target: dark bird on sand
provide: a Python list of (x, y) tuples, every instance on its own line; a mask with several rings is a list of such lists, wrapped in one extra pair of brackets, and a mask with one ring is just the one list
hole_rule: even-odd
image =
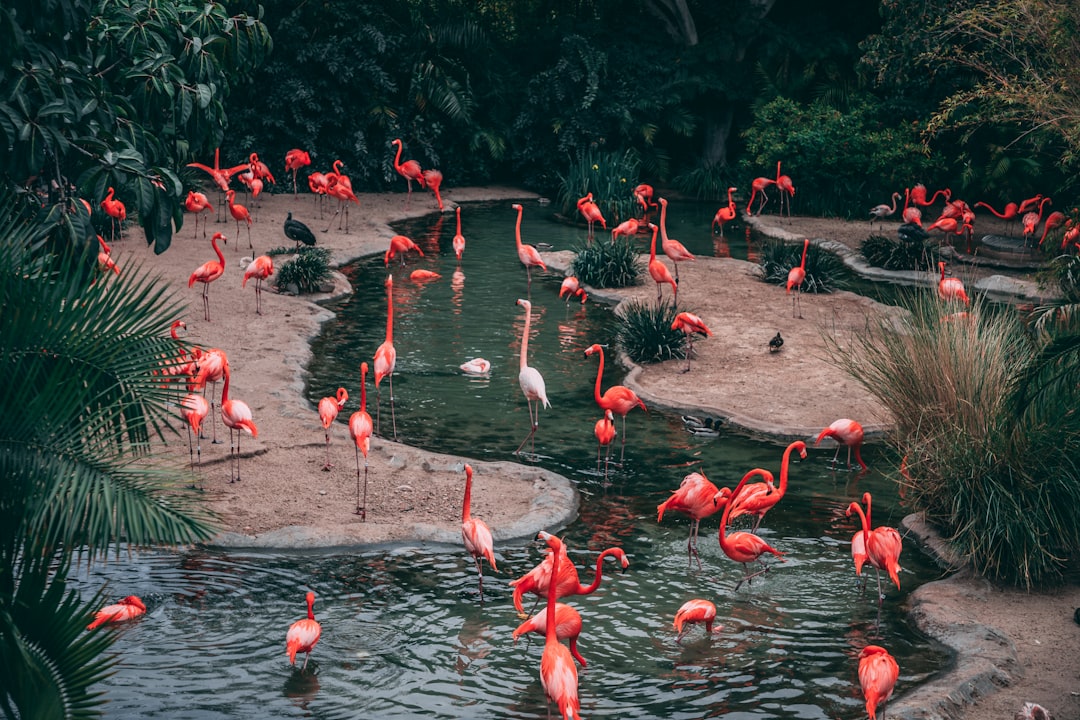
[(784, 343), (783, 339), (779, 330), (776, 335), (770, 340), (768, 344), (770, 352), (774, 353), (779, 351), (782, 347)]
[(284, 232), (287, 238), (294, 240), (298, 249), (301, 242), (308, 246), (314, 246), (316, 243), (316, 237), (307, 225), (299, 221), (292, 218), (292, 214), (290, 211), (287, 218), (284, 223)]

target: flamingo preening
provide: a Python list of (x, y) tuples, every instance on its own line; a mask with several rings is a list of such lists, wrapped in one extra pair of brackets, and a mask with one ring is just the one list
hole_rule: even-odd
[[(726, 529), (732, 509), (737, 503), (740, 494), (750, 478), (756, 475), (771, 478), (771, 472), (757, 468), (746, 473), (728, 499), (720, 524), (719, 540), (722, 551), (732, 560), (743, 564), (745, 576), (735, 585), (736, 592), (743, 582), (752, 582), (752, 579), (769, 571), (769, 567), (760, 559), (763, 554), (770, 553), (784, 561), (783, 553), (772, 547), (757, 535), (743, 531), (727, 534)], [(752, 561), (760, 562), (763, 569), (751, 574), (747, 566)], [(722, 496), (718, 495), (716, 502), (722, 502)]]
[(349, 398), (347, 390), (343, 387), (339, 387), (335, 396), (322, 397), (318, 405), (318, 412), (322, 426), (324, 427), (326, 454), (323, 470), (328, 472), (333, 466), (330, 461), (329, 452), (332, 426), (340, 411)]
[[(870, 720), (876, 720), (876, 710), (886, 702), (892, 695), (899, 676), (899, 670), (897, 662), (885, 648), (875, 645), (867, 645), (861, 650), (859, 658), (858, 675), (861, 689), (864, 697), (866, 710)], [(881, 717), (884, 718), (884, 710)]]
[(104, 624), (129, 621), (146, 613), (146, 606), (139, 597), (132, 595), (124, 598), (118, 603), (104, 607), (96, 612), (93, 621), (87, 626), (87, 630), (92, 630)]
[(682, 512), (690, 516), (691, 520), (689, 537), (687, 545), (688, 553), (688, 566), (691, 562), (691, 557), (696, 559), (701, 570), (701, 564), (697, 549), (698, 532), (701, 520), (712, 515), (720, 510), (722, 501), (726, 503), (726, 498), (730, 491), (726, 488), (720, 491), (704, 474), (695, 472), (685, 476), (678, 487), (667, 500), (657, 506), (657, 523), (661, 522), (665, 513), (670, 510)]
[(298, 149), (291, 149), (286, 153), (285, 160), (286, 171), (292, 173), (293, 186), (295, 199), (297, 195), (297, 173), (300, 168), (311, 165), (311, 158), (309, 152)]

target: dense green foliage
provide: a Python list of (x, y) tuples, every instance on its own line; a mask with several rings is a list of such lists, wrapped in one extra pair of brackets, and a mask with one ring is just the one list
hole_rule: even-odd
[(649, 363), (660, 362), (671, 359), (685, 359), (687, 341), (684, 333), (671, 327), (678, 311), (673, 302), (658, 303), (651, 300), (635, 300), (627, 303), (620, 312), (616, 341), (618, 348), (636, 363)]
[(8, 149), (0, 163), (0, 182), (18, 192), (23, 205), (40, 210), (39, 223), (47, 220), (55, 229), (57, 241), (90, 246), (96, 243), (90, 217), (76, 198), (84, 198), (95, 210), (110, 185), (142, 227), (157, 253), (169, 248), (174, 226), (182, 225), (183, 185), (179, 168), (192, 159), (210, 154), (222, 138), (230, 84), (250, 75), (270, 47), (270, 40), (257, 18), (258, 6), (248, 2), (229, 3), (238, 11), (230, 14), (223, 3), (184, 4), (135, 0), (11, 0), (0, 13), (0, 144)]
[(330, 261), (330, 252), (327, 248), (311, 247), (304, 246), (300, 248), (295, 259), (284, 262), (277, 269), (274, 282), (279, 289), (283, 290), (294, 284), (301, 294), (318, 292), (320, 286), (331, 278)]
[(1063, 334), (1051, 343), (1037, 343), (1012, 312), (995, 312), (977, 300), (964, 317), (951, 315), (958, 308), (941, 303), (932, 292), (920, 292), (905, 303), (912, 315), (900, 332), (887, 321), (853, 338), (851, 346), (834, 345), (833, 357), (889, 409), (895, 428), (888, 437), (903, 462), (901, 481), (906, 501), (944, 531), (955, 548), (983, 575), (1028, 587), (1057, 579), (1068, 561), (1080, 551), (1080, 472), (1074, 460), (1080, 447), (1080, 417), (1076, 415), (1078, 335)]
[(159, 283), (132, 267), (119, 276), (87, 270), (87, 262), (69, 246), (60, 256), (43, 252), (51, 228), (31, 222), (12, 196), (0, 193), (0, 336), (0, 368), (9, 381), (0, 401), (0, 616), (0, 654), (4, 669), (0, 706), (8, 717), (87, 717), (93, 714), (96, 694), (91, 689), (111, 664), (100, 655), (110, 643), (108, 632), (84, 634), (96, 597), (87, 602), (65, 584), (68, 570), (78, 551), (95, 558), (124, 542), (130, 547), (193, 542), (208, 537), (208, 528), (183, 486), (189, 477), (183, 468), (163, 466), (152, 454), (151, 441), (168, 430), (176, 390), (162, 383), (162, 357), (176, 357), (178, 346), (167, 333), (180, 308)]
[(571, 163), (567, 172), (560, 176), (559, 191), (555, 204), (563, 216), (578, 221), (582, 219), (576, 207), (577, 200), (591, 192), (596, 203), (599, 207), (609, 229), (634, 216), (634, 212), (639, 206), (633, 196), (633, 190), (638, 186), (637, 173), (639, 164), (631, 151), (620, 153), (605, 153), (589, 150)]
[(643, 265), (636, 247), (631, 239), (617, 238), (613, 243), (600, 235), (596, 241), (577, 248), (575, 257), (572, 263), (572, 272), (582, 284), (598, 288), (614, 288), (627, 287), (639, 284), (643, 269)]
[(938, 254), (938, 243), (929, 239), (916, 239), (906, 240), (899, 238), (895, 239), (880, 235), (870, 235), (860, 246), (860, 252), (870, 265), (892, 271), (913, 270), (932, 270), (936, 265)]
[[(805, 268), (806, 272), (805, 280), (801, 287), (801, 292), (820, 293), (828, 293), (836, 290), (843, 273), (843, 263), (836, 255), (811, 244), (807, 249)], [(800, 266), (803, 249), (803, 243), (793, 244), (775, 240), (768, 240), (762, 246), (759, 259), (764, 281), (772, 284), (785, 285), (791, 269)]]

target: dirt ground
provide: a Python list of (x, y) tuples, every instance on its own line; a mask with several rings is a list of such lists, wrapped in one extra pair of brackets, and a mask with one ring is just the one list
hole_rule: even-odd
[[(225, 350), (233, 373), (230, 396), (249, 403), (259, 430), (258, 438), (243, 437), (242, 481), (229, 484), (227, 430), (217, 423), (217, 434), (226, 444), (202, 443), (203, 496), (220, 519), (221, 544), (313, 547), (415, 540), (459, 542), (464, 458), (436, 455), (378, 438), (372, 439), (366, 523), (356, 515), (356, 473), (351, 443), (344, 425), (335, 425), (331, 453), (335, 467), (324, 473), (324, 435), (316, 410), (303, 396), (310, 341), (333, 315), (309, 296), (295, 297), (264, 290), (262, 316), (256, 314), (253, 283), (241, 289), (245, 256), (251, 257), (246, 231), (231, 220), (207, 225), (227, 236), (225, 275), (210, 286), (211, 322), (203, 320), (199, 286), (186, 287), (191, 271), (215, 255), (190, 218), (167, 253), (155, 257), (136, 228), (113, 244), (113, 258), (126, 273), (140, 267), (163, 277), (188, 304), (186, 341)], [(695, 344), (696, 357), (688, 374), (678, 360), (631, 372), (626, 382), (637, 387), (647, 402), (714, 417), (766, 434), (810, 438), (835, 419), (852, 416), (872, 431), (884, 431), (890, 420), (871, 395), (829, 362), (824, 340), (827, 333), (841, 342), (885, 309), (850, 293), (801, 297), (802, 318), (792, 317), (792, 301), (781, 288), (759, 282), (751, 264), (729, 259), (702, 258), (680, 266), (682, 300), (708, 323), (717, 337)], [(1031, 595), (990, 588), (981, 594), (977, 611), (980, 622), (997, 630), (1018, 656), (1011, 686), (962, 711), (917, 717), (961, 717), (972, 720), (1009, 717), (1026, 700), (1042, 702), (1062, 720), (1080, 717), (1080, 626), (1071, 623), (1072, 608), (1080, 605), (1080, 589), (1072, 585), (1061, 593)], [(310, 194), (263, 195), (250, 241), (258, 252), (290, 243), (281, 230), (287, 212), (315, 229), (319, 246), (330, 248), (335, 266), (388, 249), (391, 220), (436, 211), (432, 195), (417, 193), (406, 208), (404, 195), (361, 195), (350, 211), (350, 231), (323, 231)], [(576, 513), (577, 496), (564, 478), (522, 464), (471, 462), (476, 470), (472, 510), (492, 527), (497, 540), (529, 536), (538, 529), (568, 522)], [(868, 223), (794, 218), (773, 221), (787, 233), (857, 244), (868, 235)], [(450, 188), (443, 193), (449, 213), (457, 202), (534, 198), (524, 191), (504, 188)], [(164, 449), (180, 464), (188, 461), (187, 441), (182, 433)], [(654, 297), (652, 282), (604, 298)], [(766, 343), (779, 331), (785, 339), (783, 352), (770, 355)], [(351, 291), (339, 273), (330, 296)], [(567, 261), (555, 254), (552, 265)]]

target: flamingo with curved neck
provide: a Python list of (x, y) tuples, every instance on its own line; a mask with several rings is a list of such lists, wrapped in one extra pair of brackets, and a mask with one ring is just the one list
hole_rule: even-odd
[(650, 256), (648, 264), (648, 270), (650, 275), (656, 284), (657, 292), (657, 302), (660, 303), (662, 296), (662, 290), (661, 286), (664, 282), (670, 284), (673, 289), (674, 297), (674, 301), (677, 302), (678, 284), (666, 266), (661, 261), (657, 259), (656, 250), (656, 242), (658, 231), (658, 227), (654, 224), (648, 225), (652, 231), (652, 238), (650, 246)]
[(459, 265), (465, 248), (465, 239), (462, 234), (461, 225), (461, 208), (459, 204), (456, 209), (456, 231), (452, 241), (452, 247), (455, 253)]
[(396, 350), (393, 343), (393, 284), (392, 275), (388, 275), (387, 279), (384, 284), (387, 292), (387, 321), (385, 341), (378, 348), (374, 357), (374, 376), (377, 393), (376, 435), (379, 431), (380, 411), (381, 406), (380, 383), (383, 377), (388, 377), (392, 421), (394, 440), (397, 441), (396, 422), (394, 405), (392, 375), (396, 366)]
[(802, 460), (807, 457), (806, 443), (800, 440), (789, 443), (783, 454), (778, 487), (773, 487), (770, 474), (765, 482), (748, 484), (740, 494), (739, 499), (731, 511), (730, 516), (732, 520), (742, 515), (753, 515), (755, 519), (751, 532), (756, 532), (768, 510), (772, 509), (786, 494), (788, 483), (790, 457), (793, 451), (798, 451)]
[[(884, 597), (881, 585), (880, 570), (886, 570), (897, 588), (901, 589), (898, 575), (899, 567), (898, 559), (902, 549), (902, 541), (898, 531), (894, 528), (882, 527), (871, 529), (869, 517), (857, 502), (850, 502), (846, 513), (849, 517), (853, 511), (858, 514), (861, 521), (863, 542), (866, 554), (866, 559), (875, 569), (877, 573), (879, 601), (879, 606)], [(869, 493), (864, 493), (863, 499), (869, 507)]]
[(724, 224), (733, 220), (737, 217), (737, 213), (736, 204), (733, 198), (733, 194), (737, 188), (733, 187), (728, 187), (728, 203), (717, 211), (712, 222), (712, 230), (714, 233), (718, 224), (720, 228), (720, 235), (723, 236)]
[(469, 464), (465, 464), (464, 469), (466, 476), (466, 481), (463, 500), (462, 521), (461, 531), (463, 542), (467, 551), (473, 558), (477, 569), (480, 597), (483, 602), (483, 578), (481, 558), (486, 558), (493, 571), (497, 571), (493, 547), (493, 539), (491, 531), (483, 520), (471, 517), (471, 499), (473, 476), (473, 469)]
[[(552, 567), (552, 580), (549, 584), (546, 617), (546, 635), (540, 670), (541, 683), (548, 698), (555, 703), (564, 720), (580, 720), (580, 704), (578, 694), (578, 681), (577, 670), (569, 650), (559, 642), (557, 634), (556, 606), (558, 577), (560, 573), (560, 567)], [(566, 552), (558, 538), (551, 537), (547, 540), (553, 556)]]
[[(738, 502), (739, 496), (750, 478), (758, 475), (771, 479), (769, 471), (759, 468), (755, 468), (745, 474), (733, 492), (724, 510), (719, 531), (719, 541), (722, 551), (731, 559), (742, 564), (746, 575), (735, 585), (736, 592), (743, 582), (752, 582), (753, 578), (769, 571), (770, 567), (761, 560), (761, 554), (770, 553), (784, 561), (783, 553), (777, 550), (753, 533), (740, 531), (727, 535), (726, 529), (733, 506)], [(763, 569), (751, 574), (746, 565), (753, 561), (759, 562)]]
[(676, 240), (669, 237), (666, 228), (666, 217), (668, 202), (665, 198), (659, 198), (659, 202), (661, 207), (660, 222), (660, 232), (662, 249), (666, 256), (673, 261), (675, 268), (675, 282), (679, 283), (679, 272), (678, 263), (681, 261), (696, 261), (695, 257), (683, 244)]
[(601, 383), (604, 366), (604, 355), (603, 346), (595, 343), (585, 350), (586, 357), (598, 352), (600, 359), (594, 389), (594, 398), (599, 407), (603, 410), (610, 410), (623, 418), (622, 439), (622, 449), (620, 455), (620, 464), (624, 458), (626, 437), (626, 415), (637, 406), (647, 412), (647, 408), (642, 400), (628, 387), (621, 385), (612, 385), (601, 395)]
[(513, 209), (517, 211), (517, 217), (515, 229), (515, 239), (517, 252), (520, 262), (527, 268), (528, 288), (531, 289), (531, 267), (536, 266), (547, 272), (547, 267), (541, 258), (539, 252), (535, 246), (522, 242), (521, 237), (521, 226), (523, 210), (523, 206), (519, 204), (513, 204)]
[(806, 276), (806, 262), (808, 249), (810, 242), (807, 237), (804, 242), (800, 265), (790, 270), (788, 276), (786, 286), (786, 291), (790, 296), (793, 286), (797, 292), (792, 299), (792, 317), (795, 317), (796, 300), (798, 299), (799, 311), (798, 317), (801, 318), (801, 287), (805, 280)]
[[(595, 591), (601, 585), (603, 562), (610, 555), (617, 559), (624, 570), (629, 566), (629, 561), (624, 551), (618, 547), (611, 547), (601, 552), (597, 559), (594, 580), (589, 586), (583, 586), (580, 581), (577, 569), (569, 559), (564, 545), (560, 543), (558, 552), (552, 551), (536, 566), (526, 574), (509, 583), (514, 588), (513, 597), (514, 604), (519, 613), (523, 613), (522, 597), (527, 592), (539, 595), (549, 592), (553, 564), (558, 557), (559, 571), (557, 579), (557, 597), (565, 597), (571, 595), (587, 595)], [(541, 530), (538, 537), (548, 543), (549, 548), (553, 547), (550, 541), (554, 536)]]

